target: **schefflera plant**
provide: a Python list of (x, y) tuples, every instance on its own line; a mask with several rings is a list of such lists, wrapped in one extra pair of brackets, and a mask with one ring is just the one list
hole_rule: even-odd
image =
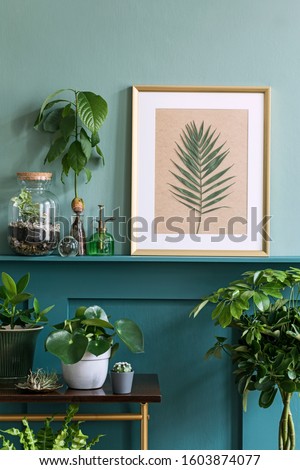
[(273, 404), (275, 397), (279, 393), (283, 405), (281, 418), (279, 422), (278, 445), (279, 450), (293, 450), (295, 446), (295, 431), (291, 409), (291, 400), (294, 393), (299, 394), (300, 388), (300, 268), (292, 267), (286, 270), (267, 269), (247, 272), (238, 279), (202, 298), (190, 315), (195, 318), (202, 310), (213, 304), (212, 317), (216, 324), (224, 328), (234, 329), (239, 335), (239, 339), (235, 341), (236, 335), (233, 336), (233, 342), (222, 336), (216, 336), (217, 341), (213, 347), (207, 352), (206, 357), (214, 356), (219, 357), (223, 350), (230, 355), (235, 368), (234, 373), (239, 391), (243, 398), (243, 406), (246, 411), (248, 392), (253, 391), (259, 391), (259, 407), (268, 408)]
[[(100, 140), (99, 131), (107, 117), (108, 109), (107, 103), (102, 96), (89, 91), (80, 91), (73, 89), (60, 89), (49, 95), (44, 101), (34, 124), (34, 128), (54, 135), (53, 140), (43, 163), (51, 163), (61, 158), (62, 169), (61, 176), (62, 182), (64, 182), (64, 176), (68, 176), (70, 171), (74, 171), (74, 198), (72, 202), (72, 207), (75, 212), (82, 212), (84, 207), (84, 203), (82, 199), (78, 197), (78, 177), (82, 171), (86, 176), (86, 182), (90, 181), (92, 175), (91, 171), (87, 166), (92, 155), (99, 156), (104, 163), (104, 156), (99, 146)], [(66, 95), (68, 92), (73, 93), (73, 99), (61, 98), (57, 95)]]

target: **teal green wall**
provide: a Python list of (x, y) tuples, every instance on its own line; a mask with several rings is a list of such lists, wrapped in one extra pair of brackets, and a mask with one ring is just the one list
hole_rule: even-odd
[[(0, 18), (0, 189), (0, 253), (7, 254), (6, 234), (7, 202), (15, 187), (15, 172), (30, 170), (52, 170), (55, 174), (53, 189), (60, 199), (62, 214), (71, 216), (70, 202), (73, 196), (71, 180), (63, 186), (60, 182), (60, 167), (43, 167), (47, 138), (33, 130), (35, 115), (45, 96), (59, 88), (70, 87), (94, 91), (101, 94), (109, 104), (109, 115), (101, 131), (102, 150), (106, 156), (105, 168), (96, 168), (90, 184), (81, 183), (81, 194), (87, 204), (86, 215), (95, 215), (98, 202), (104, 203), (108, 214), (117, 206), (126, 217), (130, 215), (131, 129), (131, 87), (138, 84), (179, 85), (203, 85), (270, 86), (272, 91), (271, 136), (271, 255), (295, 255), (299, 254), (298, 180), (300, 161), (297, 152), (300, 121), (299, 116), (300, 89), (298, 85), (300, 68), (300, 32), (299, 27), (300, 3), (296, 0), (290, 0), (284, 4), (278, 0), (82, 0), (11, 0), (1, 3)], [(135, 315), (140, 315), (149, 336), (144, 362), (140, 359), (140, 370), (159, 369), (164, 387), (165, 398), (162, 406), (162, 422), (155, 414), (155, 419), (174, 433), (173, 438), (159, 426), (153, 438), (156, 448), (228, 448), (241, 445), (242, 433), (235, 410), (238, 406), (226, 366), (218, 364), (203, 364), (203, 353), (213, 334), (209, 320), (205, 326), (190, 322), (186, 315), (198, 296), (239, 272), (237, 265), (232, 273), (227, 265), (226, 272), (216, 278), (213, 267), (207, 268), (209, 282), (197, 273), (196, 264), (191, 272), (186, 268), (181, 274), (186, 277), (180, 302), (173, 305), (174, 295), (171, 290), (166, 303), (153, 299), (154, 305), (129, 304)], [(266, 435), (260, 436), (254, 430), (260, 421), (265, 419), (265, 411), (258, 411), (253, 398), (253, 406), (244, 421), (244, 446), (250, 448), (267, 448), (273, 444)], [(129, 243), (116, 246), (117, 254), (129, 254)], [(41, 263), (33, 266), (36, 277), (47, 268)], [(157, 333), (152, 331), (151, 311), (157, 318)], [(57, 317), (64, 315), (62, 300), (58, 300)], [(178, 371), (176, 364), (177, 354), (181, 357), (180, 366), (186, 375)], [(109, 291), (101, 293), (100, 299), (110, 299)], [(104, 279), (103, 265), (95, 265)], [(113, 291), (119, 291), (120, 284), (114, 284), (112, 275)], [(2, 264), (1, 269), (10, 269), (10, 264)], [(193, 285), (192, 294), (188, 293), (190, 281)], [(61, 270), (56, 267), (56, 276), (60, 276)], [(167, 274), (170, 280), (174, 266)], [(104, 281), (103, 288), (112, 285)], [(59, 299), (66, 293), (61, 289)], [(173, 375), (168, 364), (171, 359)], [(49, 293), (41, 293), (46, 300)], [(270, 411), (277, 419), (277, 411)], [(157, 262), (155, 270), (162, 269)], [(183, 377), (188, 386), (180, 382)], [(148, 279), (154, 283), (155, 276)]]
[[(278, 0), (92, 0), (11, 0), (1, 3), (0, 28), (0, 73), (1, 95), (0, 118), (0, 157), (2, 164), (0, 179), (1, 189), (0, 247), (2, 252), (7, 252), (5, 238), (6, 205), (13, 184), (16, 171), (45, 169), (42, 163), (47, 148), (45, 135), (40, 135), (32, 128), (36, 112), (46, 95), (60, 88), (71, 87), (95, 91), (105, 97), (109, 105), (109, 116), (102, 129), (102, 147), (106, 157), (106, 167), (97, 169), (89, 186), (82, 185), (82, 195), (87, 201), (86, 214), (96, 215), (96, 205), (101, 201), (106, 205), (107, 213), (119, 205), (123, 215), (130, 215), (131, 117), (131, 86), (140, 84), (233, 85), (239, 86), (258, 85), (272, 86), (271, 185), (272, 242), (271, 251), (272, 255), (299, 254), (299, 218), (293, 217), (298, 194), (298, 178), (300, 163), (297, 153), (300, 122), (298, 118), (300, 95), (299, 80), (300, 56), (299, 25), (300, 5), (297, 0), (290, 0), (284, 4)], [(71, 180), (63, 188), (60, 182), (60, 167), (46, 167), (56, 172), (54, 190), (60, 197), (64, 215), (70, 214), (69, 203), (73, 196)], [(129, 245), (117, 246), (118, 253), (129, 253)]]

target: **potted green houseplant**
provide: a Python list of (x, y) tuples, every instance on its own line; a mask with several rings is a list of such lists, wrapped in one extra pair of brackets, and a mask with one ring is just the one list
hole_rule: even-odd
[(77, 389), (86, 389), (101, 388), (107, 376), (109, 360), (114, 354), (119, 347), (119, 343), (113, 342), (116, 336), (134, 353), (140, 353), (144, 351), (144, 341), (143, 334), (140, 328), (136, 323), (129, 319), (124, 318), (116, 321), (112, 324), (109, 320), (107, 315), (101, 307), (95, 305), (87, 307), (82, 306), (76, 310), (74, 318), (65, 320), (65, 321), (55, 326), (55, 331), (51, 332), (46, 339), (45, 346), (46, 350), (59, 358), (62, 363), (62, 370), (64, 379), (69, 387)]
[(191, 313), (191, 317), (196, 317), (202, 309), (206, 308), (210, 304), (216, 304), (211, 315), (216, 324), (224, 328), (232, 328), (239, 332), (239, 340), (230, 344), (226, 338), (218, 335), (216, 344), (207, 352), (207, 356), (220, 356), (220, 351), (226, 351), (231, 357), (235, 368), (234, 373), (238, 388), (243, 398), (244, 409), (246, 409), (247, 397), (248, 393), (255, 390), (259, 392), (259, 407), (266, 408), (271, 406), (275, 397), (279, 392), (283, 406), (282, 413), (279, 423), (279, 449), (290, 450), (295, 448), (295, 433), (290, 404), (293, 394), (300, 392), (300, 311), (299, 307), (300, 281), (300, 269), (292, 267), (286, 270), (266, 269), (254, 272), (246, 272), (238, 279), (202, 298), (198, 304)]
[(127, 394), (131, 392), (134, 374), (134, 372), (131, 364), (127, 362), (116, 362), (113, 367), (110, 373), (112, 387), (113, 393), (118, 394)]
[(2, 443), (0, 450), (16, 450), (16, 444), (4, 435), (15, 436), (18, 440), (22, 450), (89, 450), (98, 442), (103, 435), (99, 434), (94, 438), (90, 440), (88, 435), (84, 434), (81, 428), (82, 421), (73, 422), (73, 420), (79, 408), (78, 405), (70, 404), (67, 410), (66, 416), (60, 429), (56, 429), (51, 425), (56, 415), (46, 419), (42, 426), (37, 432), (32, 429), (26, 417), (22, 421), (23, 427), (21, 430), (17, 428), (12, 428), (0, 431), (0, 439)]
[[(18, 381), (19, 379), (26, 378), (32, 366), (37, 336), (43, 328), (43, 325), (48, 321), (46, 315), (54, 306), (53, 305), (41, 310), (38, 300), (32, 294), (25, 291), (30, 281), (30, 274), (28, 273), (23, 276), (16, 282), (8, 273), (2, 272), (1, 278), (3, 283), (0, 287), (0, 382), (14, 381)], [(33, 298), (33, 306), (29, 308), (23, 305)]]
[[(85, 234), (80, 216), (84, 210), (84, 201), (78, 192), (78, 178), (81, 173), (86, 174), (86, 183), (90, 181), (92, 174), (88, 165), (92, 155), (97, 156), (104, 162), (104, 156), (99, 145), (100, 140), (99, 131), (107, 117), (108, 109), (107, 103), (102, 96), (89, 91), (80, 91), (73, 89), (60, 89), (47, 97), (42, 104), (34, 124), (34, 128), (53, 135), (53, 139), (45, 158), (44, 163), (51, 163), (60, 159), (62, 167), (61, 176), (62, 183), (71, 171), (74, 178), (74, 196), (71, 205), (76, 216), (71, 229), (70, 235), (74, 236), (79, 241), (79, 254), (83, 256), (86, 252), (85, 243)], [(72, 97), (68, 98), (71, 92)]]

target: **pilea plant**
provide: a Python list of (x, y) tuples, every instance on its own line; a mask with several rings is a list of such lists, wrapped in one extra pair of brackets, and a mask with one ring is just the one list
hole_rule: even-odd
[(87, 307), (82, 306), (77, 309), (74, 317), (54, 326), (56, 331), (51, 332), (46, 339), (45, 346), (46, 350), (56, 356), (65, 364), (73, 364), (81, 360), (86, 351), (96, 356), (103, 354), (111, 348), (111, 356), (115, 353), (119, 347), (119, 343), (115, 342), (115, 337), (119, 338), (133, 353), (141, 353), (144, 349), (144, 337), (140, 328), (136, 323), (129, 319), (125, 318), (117, 320), (112, 324), (105, 312), (100, 306), (95, 305)]
[(4, 435), (15, 436), (24, 450), (89, 450), (98, 442), (103, 435), (99, 434), (94, 438), (89, 441), (88, 435), (84, 434), (80, 427), (82, 422), (74, 422), (72, 421), (79, 408), (78, 405), (71, 404), (68, 408), (63, 424), (59, 430), (55, 430), (51, 425), (55, 416), (46, 419), (42, 428), (37, 433), (31, 428), (27, 419), (22, 420), (23, 427), (21, 430), (17, 428), (12, 428), (4, 430), (0, 430), (0, 440), (2, 440), (2, 446), (0, 450), (16, 450), (16, 444)]
[(239, 391), (242, 395), (245, 410), (249, 391), (259, 391), (259, 406), (265, 408), (271, 406), (278, 391), (282, 399), (283, 409), (279, 424), (279, 436), (278, 449), (290, 450), (295, 448), (295, 430), (290, 406), (292, 397), (295, 392), (300, 392), (300, 311), (299, 307), (300, 281), (300, 269), (292, 267), (286, 270), (264, 269), (256, 272), (252, 271), (244, 273), (241, 278), (232, 282), (228, 286), (220, 288), (209, 295), (203, 297), (191, 313), (191, 317), (196, 317), (202, 309), (206, 308), (210, 304), (216, 304), (211, 315), (216, 324), (224, 328), (232, 328), (239, 332), (239, 339), (231, 344), (222, 336), (216, 337), (217, 341), (213, 347), (207, 352), (206, 357), (214, 356), (219, 357), (223, 350), (230, 355), (235, 367), (234, 373)]
[[(90, 181), (92, 174), (88, 164), (94, 149), (94, 153), (104, 161), (104, 157), (99, 145), (100, 140), (99, 131), (107, 116), (108, 108), (106, 101), (101, 96), (89, 91), (80, 91), (73, 89), (61, 89), (49, 95), (43, 102), (33, 127), (53, 135), (54, 137), (48, 152), (45, 158), (45, 163), (52, 163), (61, 157), (62, 171), (62, 182), (64, 176), (68, 176), (71, 170), (74, 174), (74, 198), (72, 202), (72, 209), (76, 212), (82, 212), (84, 208), (84, 204), (83, 199), (78, 196), (78, 176), (83, 172), (86, 174), (87, 182)], [(73, 94), (73, 99), (64, 98), (69, 92)], [(57, 98), (58, 95), (63, 95), (63, 98)]]

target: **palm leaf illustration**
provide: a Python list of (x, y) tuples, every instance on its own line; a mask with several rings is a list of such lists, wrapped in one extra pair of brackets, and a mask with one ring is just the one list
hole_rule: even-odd
[(220, 134), (216, 135), (216, 130), (211, 131), (211, 125), (205, 130), (204, 121), (198, 129), (194, 121), (185, 126), (180, 136), (181, 142), (176, 144), (175, 152), (179, 158), (178, 162), (171, 160), (175, 168), (174, 171), (170, 171), (176, 179), (176, 184), (169, 184), (171, 187), (170, 191), (177, 201), (189, 209), (195, 211), (198, 218), (198, 226), (196, 232), (199, 233), (202, 219), (204, 215), (228, 206), (223, 205), (223, 201), (229, 194), (228, 189), (235, 183), (231, 181), (234, 177), (227, 174), (233, 165), (219, 167), (229, 154), (229, 149), (224, 149), (225, 143), (219, 145), (218, 141)]

